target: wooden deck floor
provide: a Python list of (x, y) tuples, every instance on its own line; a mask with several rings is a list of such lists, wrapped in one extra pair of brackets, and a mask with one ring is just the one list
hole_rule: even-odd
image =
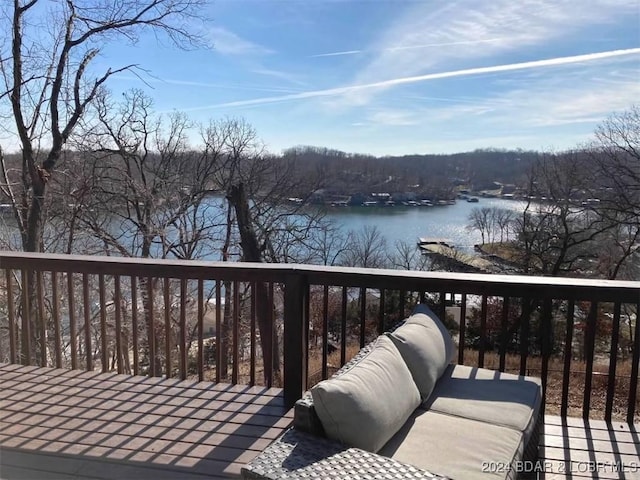
[(621, 422), (613, 422), (609, 424), (603, 421), (593, 420), (586, 422), (582, 419), (568, 417), (546, 416), (544, 430), (539, 451), (539, 455), (542, 460), (540, 467), (545, 475), (538, 476), (547, 480), (582, 479), (590, 478), (605, 479), (640, 480), (640, 425), (631, 425)]
[[(242, 465), (249, 461), (290, 425), (292, 412), (284, 409), (280, 390), (141, 377), (28, 367), (0, 364), (0, 479), (117, 479), (190, 480), (237, 476)], [(551, 480), (598, 478), (609, 479), (640, 480), (640, 426), (596, 421), (585, 423), (582, 419), (547, 416), (540, 448), (542, 474), (537, 478)]]
[(174, 479), (187, 480), (239, 476), (241, 466), (253, 458), (290, 425), (292, 413), (284, 408), (280, 389), (272, 389), (106, 374), (0, 364), (0, 478), (5, 479)]

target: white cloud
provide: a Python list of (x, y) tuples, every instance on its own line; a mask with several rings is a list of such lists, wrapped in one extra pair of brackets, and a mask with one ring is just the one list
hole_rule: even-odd
[[(459, 0), (434, 10), (434, 2), (417, 2), (396, 20), (366, 50), (380, 52), (353, 77), (353, 85), (379, 82), (400, 76), (416, 76), (437, 68), (458, 68), (471, 60), (476, 64), (495, 55), (519, 51), (526, 47), (544, 45), (584, 28), (606, 23), (617, 17), (627, 14), (636, 14), (638, 6), (635, 0), (590, 0), (579, 5), (573, 0), (498, 0), (479, 2), (475, 0)], [(341, 98), (345, 105), (362, 105), (367, 103), (374, 91), (363, 91), (358, 95)], [(426, 50), (425, 46), (434, 46)]]
[(426, 108), (427, 102), (422, 105), (425, 119), (435, 124), (471, 124), (479, 122), (489, 131), (501, 130), (510, 131), (525, 129), (540, 129), (583, 124), (597, 124), (606, 118), (612, 111), (627, 109), (640, 95), (640, 84), (637, 80), (638, 70), (630, 76), (618, 75), (615, 71), (596, 79), (589, 77), (588, 72), (581, 70), (563, 76), (564, 83), (553, 77), (541, 78), (535, 76), (518, 78), (520, 86), (507, 90), (500, 94), (481, 98), (451, 106)]
[(274, 53), (269, 49), (245, 39), (230, 31), (221, 27), (212, 27), (209, 31), (209, 36), (213, 44), (213, 50), (225, 55), (264, 55)]
[(419, 123), (418, 118), (417, 119), (414, 112), (390, 109), (382, 109), (375, 112), (369, 116), (368, 120), (370, 124), (386, 126), (404, 126), (415, 125)]
[(256, 67), (251, 70), (252, 72), (257, 74), (282, 80), (290, 84), (294, 84), (302, 86), (308, 85), (303, 81), (296, 75), (278, 70), (261, 67)]

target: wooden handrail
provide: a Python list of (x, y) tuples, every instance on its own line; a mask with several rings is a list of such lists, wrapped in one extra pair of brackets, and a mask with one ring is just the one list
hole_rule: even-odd
[[(600, 306), (613, 304), (613, 333), (608, 345), (617, 353), (622, 304), (640, 309), (640, 282), (593, 279), (389, 270), (308, 265), (168, 260), (0, 251), (0, 276), (6, 288), (7, 351), (0, 353), (12, 362), (35, 363), (47, 362), (47, 349), (52, 353), (50, 363), (59, 367), (63, 347), (59, 328), (63, 309), (71, 343), (64, 349), (69, 367), (92, 370), (98, 361), (104, 371), (144, 373), (140, 364), (141, 348), (146, 348), (145, 358), (150, 360), (147, 373), (186, 378), (188, 370), (197, 372), (199, 381), (204, 379), (204, 291), (205, 283), (215, 297), (215, 353), (213, 357), (216, 381), (238, 382), (241, 375), (248, 375), (247, 383), (257, 383), (259, 357), (265, 359), (262, 373), (267, 387), (281, 374), (273, 370), (273, 360), (282, 346), (285, 403), (292, 405), (308, 385), (310, 310), (311, 290), (322, 296), (320, 318), (322, 379), (329, 375), (328, 362), (329, 297), (333, 298), (335, 314), (340, 323), (332, 327), (339, 341), (340, 364), (347, 361), (347, 347), (365, 344), (368, 335), (380, 333), (387, 326), (388, 302), (393, 301), (395, 320), (403, 317), (416, 299), (425, 300), (427, 291), (438, 299), (432, 307), (443, 317), (447, 308), (446, 295), (461, 295), (462, 303), (458, 333), (462, 342), (457, 361), (463, 364), (465, 339), (471, 334), (465, 318), (471, 295), (480, 297), (479, 345), (478, 364), (484, 365), (489, 348), (488, 298), (502, 298), (496, 335), (500, 370), (505, 371), (508, 342), (516, 336), (519, 344), (508, 347), (520, 355), (520, 373), (527, 373), (531, 357), (539, 356), (545, 392), (552, 350), (552, 335), (563, 338), (562, 413), (567, 414), (570, 370), (572, 343), (576, 338), (578, 302), (587, 302), (589, 313), (584, 334), (586, 368), (582, 406), (585, 418), (589, 415), (595, 352), (595, 319)], [(627, 420), (634, 421), (640, 352), (640, 329), (636, 320), (629, 382)], [(616, 360), (610, 362), (606, 393), (605, 419), (611, 421), (616, 385)], [(525, 321), (512, 324), (508, 306), (521, 303), (528, 319), (533, 311), (541, 316), (538, 325)], [(567, 304), (562, 332), (554, 332), (554, 303)], [(260, 282), (269, 291), (266, 311), (257, 310), (255, 289)], [(380, 293), (375, 321), (367, 318), (370, 303), (366, 295), (374, 290)], [(264, 342), (259, 342), (255, 316), (262, 314), (268, 316)], [(231, 369), (222, 368), (222, 347), (229, 348)], [(51, 305), (51, 328), (38, 319), (44, 318), (45, 305)], [(49, 271), (52, 293), (44, 291), (42, 277)], [(240, 290), (246, 286), (249, 300), (249, 307), (241, 305)], [(195, 291), (195, 304), (187, 307), (189, 284)], [(127, 301), (131, 307), (129, 331), (123, 306)], [(34, 289), (32, 302), (20, 292), (29, 286)], [(106, 298), (106, 281), (113, 281), (112, 297)], [(250, 359), (246, 373), (240, 370), (243, 355)], [(191, 350), (187, 350), (187, 336), (196, 335)], [(63, 289), (69, 297), (65, 306), (59, 304)], [(353, 299), (350, 292), (357, 292), (358, 303), (346, 308)], [(222, 290), (229, 294), (229, 304), (223, 305)], [(133, 372), (128, 365), (133, 344)], [(138, 308), (143, 303), (148, 319)], [(111, 300), (113, 313), (106, 313)], [(190, 354), (196, 357), (189, 367)], [(228, 328), (226, 337), (220, 332)]]
[(219, 278), (241, 281), (267, 281), (284, 283), (286, 275), (296, 274), (305, 275), (310, 284), (372, 288), (388, 288), (414, 290), (418, 287), (424, 287), (428, 290), (439, 290), (455, 293), (461, 292), (480, 295), (541, 296), (547, 296), (553, 293), (555, 297), (570, 300), (596, 300), (635, 303), (640, 297), (640, 282), (567, 277), (550, 277), (515, 275), (499, 275), (444, 272), (433, 272), (291, 264), (254, 263), (250, 262), (218, 262), (197, 260), (149, 259), (126, 257), (74, 255), (6, 251), (0, 251), (0, 269), (29, 269), (48, 271), (117, 275), (132, 275), (166, 278), (210, 279)]

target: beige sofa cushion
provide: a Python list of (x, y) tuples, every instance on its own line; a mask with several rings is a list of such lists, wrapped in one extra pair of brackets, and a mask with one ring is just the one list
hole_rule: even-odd
[(394, 344), (388, 338), (381, 336), (377, 341), (375, 348), (364, 358), (344, 374), (321, 382), (312, 388), (311, 392), (316, 412), (328, 437), (347, 445), (373, 452), (377, 452), (400, 428), (420, 403), (420, 396), (407, 367)]
[(434, 411), (512, 428), (525, 433), (525, 444), (530, 437), (540, 409), (542, 398), (541, 379), (521, 376), (491, 370), (460, 365), (450, 365), (438, 382), (430, 398), (423, 404), (423, 408)]
[[(380, 454), (453, 479), (476, 480), (501, 480), (515, 478), (516, 462), (522, 458), (523, 449), (522, 434), (512, 429), (430, 411), (417, 410), (395, 436), (380, 450)], [(515, 470), (509, 471), (509, 466), (513, 466)]]
[(407, 365), (418, 388), (422, 401), (427, 400), (435, 386), (436, 382), (448, 366), (454, 354), (454, 344), (450, 334), (435, 314), (426, 305), (418, 305), (413, 315), (407, 319), (403, 325), (392, 332), (387, 333), (398, 349)]

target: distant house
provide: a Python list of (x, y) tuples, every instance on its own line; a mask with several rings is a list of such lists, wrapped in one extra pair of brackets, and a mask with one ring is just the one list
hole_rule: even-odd
[(501, 188), (501, 195), (512, 195), (515, 193), (516, 189), (516, 185), (512, 184), (503, 184)]

